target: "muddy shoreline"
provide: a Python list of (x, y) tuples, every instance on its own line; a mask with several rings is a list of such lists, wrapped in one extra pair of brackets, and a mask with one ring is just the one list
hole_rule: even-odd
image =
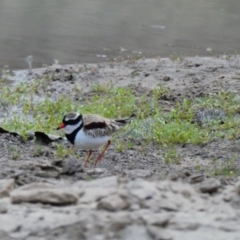
[[(216, 166), (216, 162), (221, 163), (236, 156), (236, 169), (239, 169), (238, 157), (240, 152), (240, 140), (218, 139), (207, 144), (197, 145), (188, 144), (175, 146), (181, 159), (176, 164), (164, 162), (161, 156), (163, 149), (150, 143), (145, 153), (140, 151), (137, 144), (123, 152), (117, 152), (114, 143), (109, 149), (101, 164), (95, 168), (91, 165), (84, 170), (81, 166), (83, 159), (69, 157), (63, 161), (54, 156), (54, 150), (51, 145), (47, 144), (42, 145), (41, 152), (36, 152), (36, 143), (29, 141), (25, 142), (18, 136), (14, 136), (8, 133), (1, 133), (0, 138), (0, 223), (0, 238), (4, 240), (11, 239), (90, 239), (141, 239), (145, 240), (158, 239), (212, 239), (213, 233), (216, 239), (240, 239), (239, 235), (240, 211), (240, 189), (238, 176), (231, 177), (222, 175), (213, 178), (210, 173)], [(22, 81), (30, 81), (37, 77), (45, 75), (54, 79), (48, 89), (53, 99), (62, 94), (71, 94), (73, 85), (78, 86), (81, 91), (80, 96), (73, 96), (74, 100), (78, 97), (82, 101), (93, 95), (92, 86), (98, 84), (112, 84), (116, 86), (135, 86), (136, 94), (140, 95), (160, 84), (171, 90), (169, 95), (159, 101), (164, 111), (169, 111), (176, 102), (185, 98), (190, 99), (223, 91), (227, 91), (239, 94), (240, 87), (240, 56), (236, 56), (181, 58), (175, 59), (133, 59), (110, 63), (78, 64), (62, 66), (56, 65), (41, 69), (14, 71), (12, 76), (3, 77), (13, 85)], [(17, 150), (24, 149), (23, 153), (13, 160), (13, 154), (9, 149), (10, 144)], [(6, 117), (3, 110), (0, 118)]]

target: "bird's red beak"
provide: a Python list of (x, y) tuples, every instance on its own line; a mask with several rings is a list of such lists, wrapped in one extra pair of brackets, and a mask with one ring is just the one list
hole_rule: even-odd
[(65, 128), (65, 124), (62, 123), (62, 125), (61, 123), (57, 129), (58, 130), (64, 128)]

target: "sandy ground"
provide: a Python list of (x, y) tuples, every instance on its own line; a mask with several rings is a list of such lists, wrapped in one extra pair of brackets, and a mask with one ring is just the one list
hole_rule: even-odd
[[(95, 168), (91, 166), (83, 170), (81, 166), (83, 159), (68, 158), (64, 161), (54, 158), (55, 149), (50, 145), (44, 145), (40, 153), (36, 153), (36, 144), (30, 141), (24, 142), (20, 138), (3, 132), (0, 136), (0, 160), (1, 164), (0, 175), (0, 239), (105, 239), (213, 239), (240, 239), (239, 225), (240, 221), (240, 189), (238, 179), (221, 176), (216, 179), (211, 178), (208, 173), (215, 169), (214, 159), (221, 163), (234, 156), (238, 156), (240, 149), (238, 139), (232, 141), (225, 139), (218, 140), (202, 146), (188, 144), (176, 147), (181, 159), (178, 164), (166, 164), (161, 157), (162, 149), (152, 145), (144, 152), (140, 152), (137, 144), (123, 153), (117, 152), (113, 143), (101, 163)], [(135, 86), (136, 93), (140, 95), (160, 83), (170, 89), (171, 93), (159, 102), (166, 112), (179, 100), (185, 97), (191, 98), (225, 90), (240, 92), (240, 59), (237, 55), (230, 58), (185, 58), (178, 61), (173, 61), (169, 59), (146, 59), (109, 63), (61, 66), (53, 66), (47, 69), (36, 69), (32, 75), (28, 75), (27, 71), (18, 71), (12, 80), (23, 81), (37, 75), (55, 73), (55, 80), (51, 86), (53, 97), (63, 93), (71, 94), (70, 89), (72, 83), (77, 84), (82, 90), (81, 100), (92, 94), (90, 90), (92, 84), (112, 82), (115, 86), (127, 86), (131, 84)], [(14, 160), (9, 145), (17, 149), (25, 149), (20, 157)]]

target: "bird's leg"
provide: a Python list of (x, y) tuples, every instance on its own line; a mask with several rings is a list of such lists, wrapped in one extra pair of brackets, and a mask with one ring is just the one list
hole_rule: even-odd
[(92, 152), (91, 148), (88, 153), (87, 157), (84, 163), (83, 167), (87, 167), (86, 166), (89, 160), (92, 153)]
[(95, 162), (95, 165), (100, 162), (105, 152), (111, 143), (110, 139), (104, 148), (102, 152), (98, 157)]

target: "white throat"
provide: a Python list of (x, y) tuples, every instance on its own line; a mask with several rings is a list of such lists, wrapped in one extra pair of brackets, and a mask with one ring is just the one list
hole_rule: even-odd
[(80, 120), (79, 123), (78, 123), (74, 125), (66, 125), (65, 128), (65, 132), (66, 134), (70, 134), (75, 130), (82, 124), (82, 120)]

